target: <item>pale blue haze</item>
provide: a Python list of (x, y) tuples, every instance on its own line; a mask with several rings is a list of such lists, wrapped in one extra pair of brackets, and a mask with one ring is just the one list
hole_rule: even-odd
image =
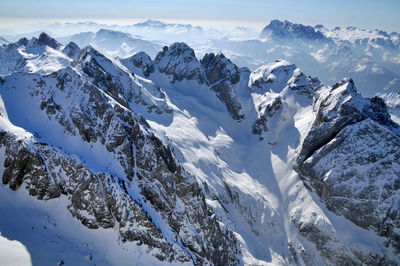
[(233, 0), (205, 0), (201, 1), (189, 0), (174, 0), (170, 1), (154, 0), (117, 0), (111, 1), (99, 0), (95, 1), (81, 0), (58, 1), (54, 0), (1, 0), (0, 18), (5, 19), (79, 19), (83, 20), (98, 19), (173, 19), (196, 20), (222, 20), (245, 21), (268, 21), (272, 19), (287, 19), (294, 22), (303, 23), (312, 25), (321, 24), (328, 26), (357, 26), (365, 28), (379, 28), (400, 31), (400, 0), (395, 0), (331, 0), (306, 0), (302, 1), (296, 0), (275, 1), (267, 0), (249, 0), (245, 1)]

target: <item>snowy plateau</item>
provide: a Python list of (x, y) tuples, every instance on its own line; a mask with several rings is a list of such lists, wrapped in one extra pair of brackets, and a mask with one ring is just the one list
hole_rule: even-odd
[(88, 22), (76, 23), (45, 23), (33, 25), (30, 33), (4, 33), (0, 39), (0, 210), (0, 265), (400, 265), (400, 71), (400, 33), (357, 29), (353, 27), (328, 29), (321, 25), (309, 26), (274, 19), (260, 32), (244, 27), (218, 29), (148, 20), (129, 26), (106, 25)]

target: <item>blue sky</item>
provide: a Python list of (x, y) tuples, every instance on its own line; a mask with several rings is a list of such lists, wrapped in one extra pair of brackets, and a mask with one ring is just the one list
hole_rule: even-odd
[(144, 0), (140, 1), (134, 0), (117, 0), (111, 1), (99, 0), (95, 1), (87, 0), (1, 0), (0, 17), (3, 21), (19, 19), (29, 19), (39, 21), (43, 19), (72, 19), (76, 20), (107, 19), (159, 19), (202, 20), (220, 20), (243, 21), (266, 22), (272, 19), (287, 19), (293, 22), (302, 23), (311, 25), (322, 24), (329, 27), (338, 26), (358, 26), (364, 28), (376, 28), (400, 31), (400, 0), (286, 0), (277, 1), (267, 0), (249, 0), (245, 1), (233, 0), (205, 0), (201, 1), (189, 0)]

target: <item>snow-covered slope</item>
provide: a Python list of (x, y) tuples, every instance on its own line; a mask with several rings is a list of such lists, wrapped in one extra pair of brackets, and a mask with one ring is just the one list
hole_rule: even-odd
[(22, 71), (26, 72), (47, 74), (70, 65), (73, 60), (63, 53), (61, 51), (63, 47), (54, 39), (49, 36), (45, 33), (42, 33), (37, 40), (35, 37), (29, 40), (25, 38), (20, 39), (18, 42), (0, 46), (0, 74), (8, 74), (17, 71)]
[[(317, 78), (305, 75), (296, 65), (280, 59), (253, 71), (238, 67), (222, 54), (208, 53), (200, 61), (191, 47), (184, 43), (175, 43), (161, 50), (153, 60), (144, 52), (122, 60), (115, 60), (94, 46), (84, 47), (69, 65), (50, 74), (17, 72), (1, 76), (0, 83), (0, 135), (2, 188), (0, 207), (6, 218), (0, 221), (0, 232), (9, 239), (16, 239), (26, 246), (34, 264), (53, 264), (61, 261), (81, 264), (89, 259), (97, 265), (122, 264), (163, 264), (260, 265), (318, 265), (399, 264), (399, 191), (398, 180), (399, 126), (392, 121), (381, 98), (364, 99), (357, 91), (352, 80), (347, 79), (331, 87), (322, 85)], [(78, 49), (71, 45), (61, 50), (67, 54)], [(28, 221), (20, 221), (24, 214), (33, 217)]]
[(5, 265), (15, 266), (22, 265), (32, 265), (30, 256), (27, 250), (26, 251), (26, 247), (19, 242), (15, 240), (10, 240), (0, 235), (0, 261)]

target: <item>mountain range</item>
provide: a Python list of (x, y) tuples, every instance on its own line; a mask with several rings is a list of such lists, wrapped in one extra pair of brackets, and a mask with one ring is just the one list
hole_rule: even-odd
[[(338, 79), (330, 86), (288, 60), (275, 59), (252, 70), (239, 66), (224, 53), (203, 51), (204, 55), (198, 58), (196, 49), (181, 41), (160, 47), (155, 57), (141, 51), (122, 59), (107, 51), (120, 48), (120, 42), (136, 44), (135, 39), (126, 33), (106, 30), (87, 35), (95, 44), (79, 46), (72, 37), (60, 42), (44, 33), (30, 39), (23, 38), (0, 47), (0, 174), (2, 178), (0, 197), (0, 230), (2, 237), (19, 241), (25, 246), (34, 265), (63, 264), (130, 265), (135, 264), (244, 265), (400, 265), (400, 126), (394, 121), (384, 100), (375, 94), (383, 94), (388, 102), (396, 98), (396, 81), (391, 88), (384, 82), (387, 72), (373, 71), (375, 66), (354, 72), (380, 78), (380, 87), (374, 91), (358, 82), (359, 76)], [(396, 33), (381, 39), (369, 37), (361, 43), (348, 34), (362, 35), (358, 29), (335, 29), (330, 31), (321, 26), (312, 27), (273, 20), (262, 32), (259, 40), (210, 40), (214, 51), (225, 42), (231, 54), (239, 51), (249, 57), (261, 52), (260, 61), (278, 53), (249, 47), (269, 47), (282, 53), (293, 52), (291, 59), (314, 57), (315, 66), (330, 65), (333, 74), (344, 73), (344, 68), (334, 66), (336, 61), (351, 68), (359, 58), (356, 51), (372, 55), (358, 64), (369, 64), (375, 58), (372, 51), (384, 51), (379, 63), (396, 72), (388, 56), (397, 54)], [(150, 42), (140, 42), (149, 49)]]
[(380, 94), (391, 108), (398, 105), (397, 95), (399, 91), (400, 79), (400, 35), (396, 32), (389, 33), (382, 30), (365, 30), (354, 27), (337, 27), (333, 29), (329, 29), (321, 25), (308, 26), (287, 21), (272, 20), (259, 34), (254, 28), (246, 27), (202, 27), (185, 24), (164, 23), (160, 21), (150, 20), (144, 22), (123, 26), (102, 24), (91, 22), (67, 23), (41, 23), (32, 25), (26, 29), (31, 29), (32, 33), (27, 33), (2, 36), (9, 41), (16, 41), (23, 37), (37, 37), (44, 29), (48, 34), (57, 36), (58, 41), (66, 46), (71, 40), (82, 47), (91, 43), (104, 50), (113, 57), (124, 58), (142, 50), (153, 58), (163, 46), (172, 44), (177, 41), (183, 41), (192, 47), (198, 55), (203, 56), (207, 53), (217, 53), (222, 52), (240, 67), (248, 67), (252, 70), (277, 59), (281, 59), (293, 62), (310, 75), (318, 76), (323, 83), (331, 85), (344, 78), (350, 77), (359, 85), (361, 94), (367, 98)]

